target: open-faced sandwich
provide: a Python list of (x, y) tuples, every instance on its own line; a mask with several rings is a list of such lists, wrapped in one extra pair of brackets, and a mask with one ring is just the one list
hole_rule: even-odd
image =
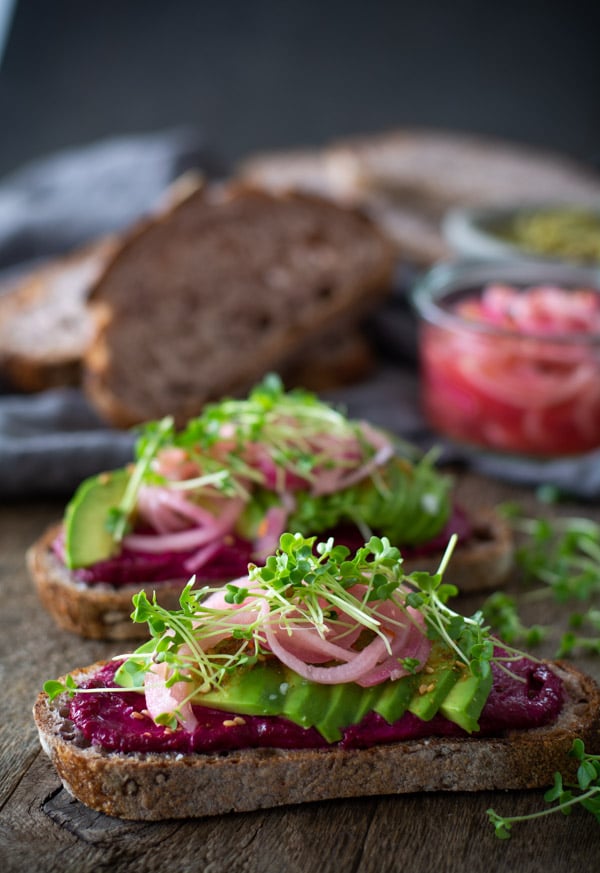
[(278, 378), (270, 375), (244, 400), (226, 400), (210, 406), (179, 432), (169, 419), (147, 425), (137, 445), (137, 461), (129, 467), (101, 474), (83, 482), (68, 505), (63, 522), (50, 528), (29, 550), (28, 563), (42, 602), (62, 627), (89, 637), (116, 639), (144, 635), (143, 627), (130, 623), (131, 597), (143, 587), (166, 607), (175, 607), (185, 582), (194, 573), (199, 583), (217, 585), (242, 575), (250, 561), (262, 561), (276, 546), (283, 530), (335, 538), (354, 549), (375, 532), (402, 548), (406, 567), (416, 558), (423, 569), (435, 568), (452, 532), (460, 537), (452, 572), (461, 574), (461, 590), (496, 587), (511, 566), (511, 540), (507, 525), (493, 513), (472, 518), (453, 500), (450, 479), (436, 470), (431, 457), (411, 458), (408, 447), (366, 422), (351, 420), (305, 391), (284, 392)]
[(467, 619), (447, 606), (456, 589), (441, 580), (450, 549), (436, 574), (417, 572), (406, 576), (399, 551), (385, 538), (373, 537), (354, 553), (342, 545), (285, 532), (278, 551), (260, 567), (250, 564), (247, 575), (216, 590), (184, 586), (178, 610), (167, 611), (142, 592), (135, 597), (134, 621), (148, 624), (152, 637), (137, 650), (46, 683), (33, 709), (41, 741), (68, 791), (92, 809), (127, 819), (184, 818), (341, 797), (437, 790), (462, 791), (540, 787), (552, 783), (554, 771), (569, 765), (567, 754), (575, 737), (592, 750), (600, 746), (600, 691), (592, 680), (569, 666), (534, 660), (492, 638), (479, 613)]

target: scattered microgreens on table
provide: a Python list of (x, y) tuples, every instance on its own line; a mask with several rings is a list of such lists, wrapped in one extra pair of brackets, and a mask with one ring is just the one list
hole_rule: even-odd
[(562, 773), (556, 772), (554, 776), (554, 784), (544, 795), (545, 802), (555, 804), (548, 808), (529, 814), (517, 816), (502, 816), (493, 809), (488, 809), (487, 814), (495, 829), (496, 836), (501, 839), (510, 839), (513, 824), (541, 818), (560, 811), (563, 815), (569, 815), (575, 806), (579, 805), (594, 815), (596, 821), (600, 822), (600, 756), (586, 753), (584, 744), (580, 738), (574, 740), (571, 750), (569, 754), (579, 762), (576, 777), (577, 783), (564, 784)]
[[(566, 617), (567, 629), (562, 633), (556, 653), (557, 658), (580, 652), (600, 655), (600, 608), (595, 607), (596, 599), (600, 599), (600, 524), (590, 519), (575, 517), (558, 517), (553, 519), (524, 517), (519, 507), (513, 504), (505, 504), (501, 509), (522, 541), (516, 552), (516, 560), (523, 572), (524, 580), (530, 587), (519, 594), (519, 602), (522, 606), (551, 598), (562, 605), (589, 604), (587, 609), (570, 611)], [(526, 626), (522, 621), (516, 598), (499, 590), (487, 598), (482, 607), (485, 618), (502, 639), (510, 643), (524, 643), (528, 646), (533, 646), (548, 638), (552, 629), (541, 625)]]

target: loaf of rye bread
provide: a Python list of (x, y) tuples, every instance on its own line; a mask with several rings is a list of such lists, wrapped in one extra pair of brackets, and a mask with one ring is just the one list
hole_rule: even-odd
[[(571, 666), (556, 663), (553, 667), (563, 681), (565, 701), (557, 722), (545, 727), (504, 732), (498, 738), (428, 738), (398, 742), (357, 750), (329, 749), (289, 750), (262, 748), (212, 754), (164, 752), (130, 753), (110, 752), (88, 744), (69, 718), (69, 701), (64, 693), (51, 702), (45, 692), (40, 694), (33, 710), (43, 750), (48, 754), (66, 790), (93, 810), (126, 819), (156, 820), (207, 816), (338, 798), (434, 791), (472, 791), (537, 788), (552, 784), (555, 770), (573, 776), (578, 764), (567, 755), (575, 738), (580, 737), (590, 752), (600, 751), (600, 691), (594, 681)], [(76, 682), (100, 667), (96, 664), (72, 674)]]
[[(147, 635), (146, 625), (133, 623), (130, 619), (133, 595), (143, 588), (151, 599), (154, 591), (159, 603), (167, 609), (177, 609), (181, 591), (187, 579), (174, 580), (157, 583), (141, 583), (116, 586), (107, 583), (88, 585), (75, 580), (72, 572), (61, 561), (52, 549), (52, 544), (61, 531), (61, 525), (57, 524), (50, 527), (27, 551), (27, 565), (41, 602), (62, 629), (93, 639), (144, 639)], [(493, 511), (479, 513), (471, 522), (472, 532), (468, 542), (457, 547), (445, 574), (445, 581), (456, 584), (463, 593), (495, 589), (504, 582), (512, 566), (513, 548), (511, 532), (507, 522)], [(442, 551), (403, 560), (406, 574), (417, 570), (434, 573), (442, 557)], [(217, 587), (219, 583), (211, 579), (210, 586)], [(197, 582), (198, 587), (204, 583), (199, 575)]]
[(199, 413), (207, 401), (226, 395), (243, 393), (269, 370), (279, 370), (306, 350), (306, 344), (325, 350), (342, 342), (361, 317), (375, 308), (390, 288), (395, 256), (391, 244), (365, 215), (311, 195), (270, 193), (243, 185), (197, 190), (169, 211), (132, 232), (93, 289), (89, 298), (96, 325), (95, 337), (85, 352), (83, 388), (105, 419), (117, 426), (127, 426), (169, 414), (180, 424)]

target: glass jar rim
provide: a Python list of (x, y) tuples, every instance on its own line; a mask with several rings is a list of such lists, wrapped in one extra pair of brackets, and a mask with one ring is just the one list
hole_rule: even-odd
[(489, 283), (502, 283), (513, 284), (518, 287), (532, 287), (545, 284), (560, 284), (592, 291), (600, 297), (600, 268), (529, 259), (515, 260), (474, 260), (438, 263), (413, 284), (410, 294), (411, 302), (418, 315), (426, 322), (441, 327), (457, 330), (467, 330), (474, 334), (555, 344), (593, 346), (600, 345), (600, 335), (574, 331), (567, 333), (543, 334), (511, 329), (472, 320), (468, 320), (441, 305), (442, 301), (451, 293), (482, 288)]

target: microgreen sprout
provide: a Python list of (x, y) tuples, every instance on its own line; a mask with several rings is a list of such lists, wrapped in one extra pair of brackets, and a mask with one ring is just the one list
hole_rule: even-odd
[(586, 754), (584, 742), (578, 737), (573, 742), (569, 755), (579, 762), (575, 783), (564, 784), (563, 774), (555, 772), (553, 785), (544, 795), (544, 800), (554, 805), (543, 810), (519, 816), (501, 816), (493, 809), (486, 810), (488, 817), (495, 829), (496, 836), (501, 839), (509, 839), (513, 825), (540, 818), (560, 811), (564, 815), (569, 815), (575, 806), (579, 805), (588, 811), (600, 822), (600, 755)]
[[(200, 691), (218, 688), (231, 671), (252, 666), (258, 657), (266, 655), (264, 627), (266, 603), (268, 621), (291, 633), (297, 628), (314, 628), (323, 636), (334, 626), (340, 637), (357, 630), (383, 638), (387, 651), (391, 651), (388, 635), (382, 630), (382, 616), (378, 604), (390, 600), (407, 616), (407, 607), (419, 608), (425, 619), (429, 637), (442, 640), (475, 675), (488, 676), (494, 645), (479, 613), (471, 618), (462, 617), (448, 607), (447, 602), (457, 589), (442, 582), (442, 575), (455, 543), (453, 537), (437, 574), (415, 573), (404, 575), (400, 552), (384, 537), (373, 537), (352, 556), (347, 546), (336, 545), (333, 539), (317, 543), (317, 538), (287, 533), (281, 536), (279, 550), (261, 567), (250, 564), (248, 582), (229, 583), (223, 590), (222, 605), (209, 588), (194, 589), (193, 579), (183, 588), (178, 610), (167, 610), (143, 591), (134, 596), (133, 621), (147, 623), (151, 638), (125, 659), (114, 677), (120, 686), (141, 691), (145, 674), (154, 663), (169, 666), (168, 686), (183, 680), (190, 684), (188, 700)], [(65, 685), (49, 684), (47, 691), (54, 696), (64, 690), (76, 690), (70, 678)], [(406, 669), (414, 672), (420, 665), (408, 659)]]
[(136, 449), (138, 458), (127, 484), (124, 494), (118, 507), (112, 508), (109, 512), (107, 520), (107, 526), (115, 541), (120, 542), (128, 531), (130, 517), (135, 507), (138, 492), (143, 480), (144, 476), (157, 452), (173, 432), (173, 418), (166, 417), (161, 420), (147, 427), (144, 434), (138, 441)]
[[(254, 611), (253, 620), (242, 628), (235, 624), (231, 609), (215, 610), (203, 605), (207, 590), (195, 591), (188, 585), (181, 598), (181, 611), (168, 613), (141, 593), (135, 599), (134, 621), (147, 621), (150, 631), (159, 642), (154, 656), (166, 661), (181, 675), (195, 675), (204, 686), (216, 687), (222, 682), (227, 671), (264, 652), (259, 603), (263, 600), (268, 604), (270, 619), (291, 633), (295, 627), (313, 626), (323, 637), (328, 627), (337, 626), (342, 634), (354, 626), (381, 636), (389, 651), (389, 639), (382, 631), (377, 604), (391, 599), (403, 609), (412, 605), (424, 614), (430, 638), (443, 640), (474, 673), (483, 677), (489, 675), (494, 646), (480, 613), (467, 619), (447, 607), (447, 600), (457, 592), (453, 586), (443, 584), (442, 575), (455, 543), (453, 537), (437, 574), (420, 573), (403, 574), (401, 554), (386, 538), (373, 537), (351, 557), (348, 547), (335, 544), (332, 538), (323, 543), (297, 534), (286, 533), (281, 536), (279, 550), (261, 567), (250, 565), (247, 585), (228, 584), (223, 597), (226, 603)], [(225, 636), (242, 643), (236, 651), (229, 650), (226, 664), (219, 649), (209, 651), (205, 641)], [(149, 665), (149, 648), (145, 645), (140, 666)], [(182, 644), (194, 657), (180, 657)]]
[[(592, 606), (600, 594), (600, 524), (585, 518), (561, 517), (551, 520), (545, 518), (533, 519), (524, 517), (519, 507), (512, 504), (506, 504), (501, 508), (515, 530), (521, 537), (521, 543), (516, 553), (516, 560), (523, 572), (525, 584), (530, 586), (519, 597), (519, 602), (523, 605), (549, 599), (561, 604), (590, 603), (588, 610), (575, 610), (567, 615), (568, 629), (562, 632), (555, 656), (563, 657), (579, 651), (600, 655), (600, 612)], [(527, 626), (522, 621), (516, 599), (503, 592), (495, 592), (483, 603), (482, 610), (487, 621), (506, 642), (523, 642), (528, 646), (533, 646), (549, 637), (552, 629), (539, 625)]]

